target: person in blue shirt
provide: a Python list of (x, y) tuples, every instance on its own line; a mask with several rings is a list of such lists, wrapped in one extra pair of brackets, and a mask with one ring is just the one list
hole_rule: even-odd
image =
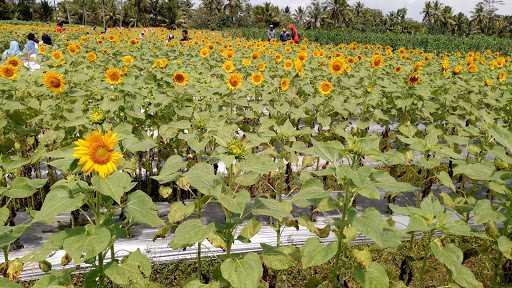
[(27, 36), (27, 42), (24, 47), (23, 52), (26, 53), (29, 58), (30, 58), (31, 55), (37, 55), (37, 50), (36, 39), (34, 33), (29, 33)]
[(285, 28), (284, 27), (281, 33), (280, 32), (280, 37), (279, 37), (281, 42), (285, 42), (289, 40), (289, 34)]

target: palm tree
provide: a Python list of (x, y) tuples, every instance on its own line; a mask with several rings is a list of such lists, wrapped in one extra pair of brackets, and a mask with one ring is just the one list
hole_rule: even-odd
[(468, 34), (469, 30), (470, 22), (466, 15), (464, 13), (460, 12), (454, 16), (455, 28), (456, 33), (459, 35), (464, 35)]
[(440, 17), (440, 21), (442, 24), (442, 28), (443, 32), (453, 32), (455, 22), (453, 19), (453, 12), (452, 7), (445, 5), (441, 11)]
[(473, 11), (472, 12), (471, 21), (474, 28), (479, 30), (482, 33), (486, 33), (486, 25), (487, 17), (486, 8), (483, 2), (478, 2), (480, 3), (477, 3)]
[(331, 19), (333, 22), (335, 27), (339, 27), (342, 23), (347, 26), (350, 21), (351, 17), (350, 6), (347, 1), (348, 0), (328, 0), (326, 3), (327, 9), (329, 12)]
[(307, 8), (307, 13), (308, 21), (307, 26), (311, 28), (315, 27), (316, 28), (320, 28), (326, 11), (325, 9), (318, 0), (314, 0)]
[(298, 6), (294, 11), (292, 15), (293, 19), (298, 23), (301, 25), (303, 25), (305, 24), (306, 16), (306, 11), (302, 6)]
[(224, 11), (229, 17), (231, 24), (233, 24), (237, 25), (238, 22), (237, 19), (239, 16), (242, 9), (242, 4), (240, 0), (227, 0), (227, 2), (224, 6)]
[(266, 2), (262, 5), (258, 5), (254, 7), (254, 15), (257, 23), (265, 23), (265, 25), (269, 25), (276, 21), (280, 13), (280, 11), (278, 7), (273, 5), (269, 2)]

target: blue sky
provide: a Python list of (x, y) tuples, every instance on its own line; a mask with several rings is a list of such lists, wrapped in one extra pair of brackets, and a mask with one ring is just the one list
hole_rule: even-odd
[[(420, 13), (424, 5), (425, 0), (360, 0), (368, 7), (381, 9), (386, 12), (404, 7), (408, 9), (408, 17), (419, 20), (422, 17)], [(447, 4), (453, 7), (455, 13), (462, 12), (468, 15), (479, 0), (440, 0), (440, 2)], [(250, 0), (251, 3), (256, 4), (260, 4), (266, 2), (270, 2), (281, 7), (290, 6), (291, 8), (295, 8), (300, 5), (305, 6), (309, 4), (312, 0)], [(498, 13), (505, 14), (512, 14), (512, 0), (504, 0), (505, 4), (500, 7)], [(348, 0), (352, 5), (357, 0)]]

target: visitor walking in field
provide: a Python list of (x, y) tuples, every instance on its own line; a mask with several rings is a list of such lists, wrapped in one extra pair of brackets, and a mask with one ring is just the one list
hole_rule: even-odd
[(275, 37), (275, 30), (273, 25), (270, 25), (268, 31), (267, 30), (267, 35), (268, 41), (272, 41)]
[(289, 36), (287, 31), (284, 27), (282, 31), (280, 34), (279, 38), (281, 42), (285, 42), (289, 40), (288, 37)]

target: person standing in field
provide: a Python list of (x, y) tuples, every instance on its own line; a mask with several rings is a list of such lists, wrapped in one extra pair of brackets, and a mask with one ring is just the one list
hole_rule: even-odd
[(275, 30), (273, 25), (270, 25), (268, 31), (267, 30), (267, 35), (268, 41), (272, 41), (275, 37)]
[(185, 42), (190, 40), (189, 36), (188, 35), (188, 30), (182, 30), (182, 38), (180, 40), (181, 42)]
[(62, 22), (58, 22), (56, 28), (55, 32), (56, 31), (58, 33), (64, 32), (63, 31), (63, 24)]
[(282, 31), (280, 34), (279, 38), (281, 42), (287, 42), (289, 40), (288, 37), (288, 33), (286, 29), (284, 27)]
[(29, 58), (33, 55), (37, 55), (37, 45), (36, 41), (37, 41), (34, 33), (29, 33), (27, 36), (27, 41), (24, 47), (23, 52), (26, 53)]
[(289, 24), (288, 28), (291, 30), (291, 39), (295, 44), (299, 44), (300, 39), (299, 36), (296, 26), (293, 24)]

